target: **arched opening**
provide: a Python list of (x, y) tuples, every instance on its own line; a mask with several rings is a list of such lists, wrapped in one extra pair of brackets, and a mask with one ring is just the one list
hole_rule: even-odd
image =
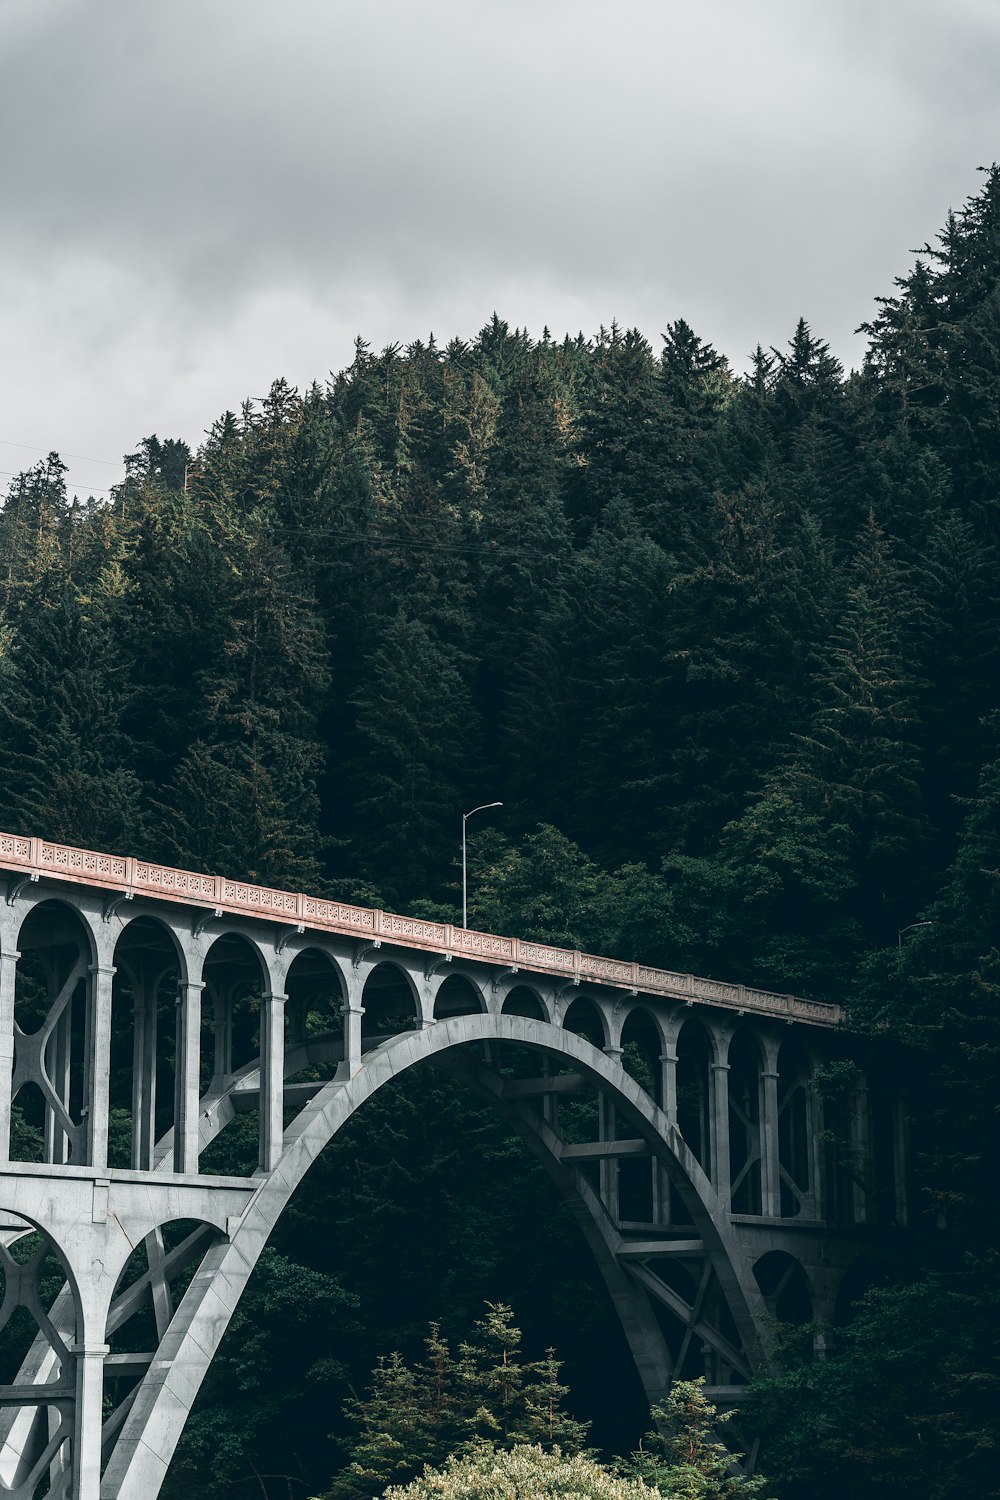
[(600, 1008), (589, 997), (581, 996), (573, 1000), (566, 1012), (563, 1022), (563, 1029), (583, 1038), (599, 1049), (603, 1049), (607, 1044), (608, 1039), (606, 1023)]
[[(559, 1097), (557, 1118), (558, 1127), (565, 1138), (574, 1144), (609, 1141), (615, 1139), (615, 1113), (612, 1105), (596, 1090), (587, 1089), (567, 1098)], [(607, 1043), (607, 1032), (604, 1017), (597, 1005), (587, 997), (579, 996), (571, 1003), (564, 1016), (563, 1029), (580, 1037), (602, 1051)], [(596, 1159), (582, 1165), (581, 1170), (596, 1191), (605, 1188), (614, 1202), (617, 1196), (610, 1192), (612, 1183), (617, 1181), (616, 1163)]]
[(153, 1167), (155, 1142), (174, 1122), (178, 1007), (177, 1000), (180, 965), (174, 942), (167, 929), (153, 918), (141, 917), (126, 924), (115, 947), (112, 1001), (108, 1165), (149, 1170)]
[(324, 1080), (332, 1076), (344, 1055), (343, 1009), (345, 993), (340, 970), (330, 957), (319, 948), (305, 948), (291, 961), (285, 981), (285, 1054), (295, 1070), (286, 1076), (286, 1095), (293, 1084)]
[(711, 1262), (700, 1255), (670, 1255), (650, 1258), (644, 1265), (644, 1283), (649, 1291), (660, 1331), (670, 1351), (674, 1378), (689, 1380), (703, 1378), (711, 1386), (730, 1386), (746, 1383), (749, 1367), (740, 1347), (738, 1330)]
[(459, 974), (450, 974), (440, 986), (435, 997), (434, 1008), (434, 1019), (442, 1020), (457, 1016), (483, 1013), (485, 1009), (482, 996), (467, 978)]
[(0, 1385), (39, 1387), (38, 1404), (21, 1403), (0, 1409), (0, 1482), (21, 1494), (32, 1495), (48, 1468), (65, 1469), (67, 1450), (62, 1447), (71, 1437), (76, 1370), (72, 1348), (76, 1341), (79, 1319), (77, 1299), (64, 1262), (49, 1237), (35, 1227), (0, 1246)]
[(711, 1043), (705, 1029), (698, 1020), (690, 1019), (682, 1025), (677, 1042), (677, 1095), (678, 1127), (687, 1145), (706, 1172), (710, 1171), (710, 1139), (709, 1135)]
[(212, 1085), (214, 1089), (223, 1089), (232, 1077), (259, 1056), (261, 999), (267, 980), (262, 958), (252, 943), (236, 933), (225, 933), (214, 941), (206, 956), (203, 973), (207, 1006), (203, 1002), (203, 1016), (207, 1009), (211, 1014), (215, 1041)]
[(524, 985), (517, 985), (506, 995), (502, 1008), (502, 1014), (517, 1015), (541, 1021), (548, 1019), (545, 1009), (540, 999), (533, 989)]
[(247, 939), (235, 933), (224, 933), (210, 946), (203, 965), (202, 1020), (202, 1062), (204, 1068), (210, 1027), (212, 1064), (210, 1080), (199, 1107), (204, 1112), (205, 1101), (218, 1108), (218, 1101), (232, 1092), (232, 1103), (238, 1111), (236, 1121), (199, 1154), (199, 1171), (227, 1175), (250, 1175), (258, 1166), (261, 1148), (260, 1139), (267, 1120), (259, 1106), (259, 1090), (242, 1096), (233, 1088), (241, 1073), (251, 1071), (259, 1058), (262, 1015), (262, 998), (268, 983), (266, 968), (258, 949)]
[(734, 1212), (753, 1215), (762, 1213), (761, 1066), (760, 1049), (755, 1039), (748, 1031), (740, 1030), (734, 1035), (729, 1048), (728, 1090), (731, 1204)]
[(363, 991), (362, 1045), (363, 1051), (400, 1032), (412, 1029), (420, 1022), (419, 1003), (409, 978), (399, 966), (391, 961), (383, 961), (376, 965), (366, 980)]
[(780, 1211), (782, 1217), (793, 1217), (803, 1212), (812, 1192), (812, 1180), (809, 1083), (810, 1075), (808, 1060), (804, 1050), (796, 1038), (790, 1038), (781, 1045), (778, 1058), (778, 1120)]
[(54, 1164), (86, 1162), (87, 1152), (84, 1109), (86, 1103), (86, 1041), (91, 989), (92, 943), (82, 920), (60, 901), (44, 901), (32, 908), (22, 925), (16, 942), (21, 955), (17, 965), (13, 1029), (14, 1060), (11, 1156), (13, 1160), (39, 1160)]
[[(618, 1180), (617, 1187), (619, 1211), (623, 1223), (652, 1225), (663, 1222), (665, 1205), (669, 1197), (669, 1186), (654, 1156), (624, 1158), (617, 1163)], [(662, 1070), (660, 1059), (663, 1048), (661, 1033), (649, 1013), (641, 1007), (634, 1007), (627, 1016), (621, 1032), (622, 1066), (658, 1107), (662, 1102)], [(637, 1138), (638, 1132), (619, 1117), (616, 1121), (616, 1138)]]
[(761, 1257), (754, 1265), (754, 1276), (770, 1315), (778, 1321), (801, 1326), (813, 1321), (813, 1299), (807, 1276), (801, 1264), (791, 1255), (781, 1251), (772, 1251)]
[(110, 1352), (105, 1361), (103, 1443), (105, 1461), (127, 1416), (138, 1387), (147, 1372), (174, 1315), (178, 1303), (209, 1246), (219, 1237), (213, 1226), (196, 1220), (171, 1221), (154, 1229), (139, 1242), (123, 1268), (110, 1303), (106, 1326), (106, 1339)]

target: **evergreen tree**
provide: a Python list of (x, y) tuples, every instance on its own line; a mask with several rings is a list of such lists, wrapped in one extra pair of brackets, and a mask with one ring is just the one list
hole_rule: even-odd
[(409, 1368), (397, 1351), (376, 1364), (369, 1397), (349, 1400), (347, 1410), (355, 1433), (346, 1467), (336, 1477), (324, 1500), (361, 1500), (383, 1492), (387, 1484), (406, 1483), (426, 1465), (441, 1465), (453, 1454), (471, 1451), (485, 1442), (501, 1450), (532, 1441), (545, 1449), (574, 1454), (584, 1449), (587, 1428), (562, 1410), (568, 1390), (559, 1380), (559, 1365), (550, 1349), (543, 1361), (523, 1362), (520, 1353), (521, 1333), (512, 1323), (510, 1309), (502, 1304), (487, 1304), (485, 1316), (476, 1323), (472, 1338), (459, 1345), (457, 1359), (441, 1337), (440, 1326), (432, 1324), (423, 1360)]
[(24, 598), (18, 630), (8, 636), (2, 661), (3, 685), (0, 697), (0, 751), (5, 769), (0, 790), (0, 823), (9, 830), (126, 854), (142, 842), (144, 829), (140, 786), (122, 722), (128, 699), (121, 658), (112, 632), (86, 606), (60, 568), (44, 575)]

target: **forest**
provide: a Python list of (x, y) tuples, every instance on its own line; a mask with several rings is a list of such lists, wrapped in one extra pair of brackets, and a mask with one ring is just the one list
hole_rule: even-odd
[[(356, 349), (351, 365), (301, 393), (284, 380), (215, 421), (200, 446), (148, 436), (110, 496), (70, 499), (57, 453), (12, 480), (0, 518), (0, 828), (448, 920), (459, 920), (461, 814), (478, 803), (503, 803), (469, 824), (469, 925), (842, 1003), (858, 1046), (907, 1077), (919, 1212), (906, 1276), (869, 1292), (817, 1361), (812, 1330), (776, 1328), (785, 1371), (750, 1388), (740, 1419), (762, 1437), (760, 1464), (778, 1500), (1000, 1495), (1000, 1216), (997, 1203), (1000, 1028), (1000, 169), (996, 165), (869, 312), (860, 368), (847, 373), (805, 318), (754, 351), (745, 375), (679, 318), (658, 339), (613, 324), (592, 337), (534, 337), (494, 316), (474, 340)], [(573, 1412), (605, 1455), (633, 1449), (650, 1420), (611, 1308), (580, 1236), (526, 1150), (490, 1114), (442, 1079), (415, 1077), (372, 1104), (326, 1151), (282, 1221), (203, 1389), (165, 1492), (170, 1498), (321, 1493), (346, 1462), (352, 1409), (379, 1358), (420, 1358), (430, 1323), (464, 1340), (487, 1304), (511, 1306), (532, 1361), (556, 1347)]]

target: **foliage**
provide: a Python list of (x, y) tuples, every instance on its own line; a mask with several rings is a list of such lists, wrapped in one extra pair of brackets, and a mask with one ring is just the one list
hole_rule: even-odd
[(483, 1442), (464, 1455), (452, 1457), (441, 1469), (427, 1468), (421, 1476), (402, 1486), (392, 1486), (385, 1491), (385, 1500), (538, 1500), (551, 1496), (565, 1496), (572, 1500), (655, 1500), (659, 1492), (637, 1479), (615, 1475), (586, 1454), (563, 1455), (557, 1447), (548, 1452), (540, 1445), (518, 1444), (508, 1451)]
[(502, 1304), (487, 1304), (486, 1312), (454, 1356), (437, 1325), (432, 1325), (422, 1360), (409, 1367), (397, 1351), (377, 1362), (368, 1398), (350, 1400), (347, 1411), (355, 1434), (344, 1470), (336, 1477), (327, 1500), (358, 1500), (381, 1493), (389, 1484), (410, 1479), (425, 1465), (440, 1465), (450, 1456), (489, 1443), (494, 1449), (535, 1442), (545, 1448), (575, 1453), (583, 1450), (587, 1429), (561, 1408), (568, 1391), (559, 1379), (559, 1364), (551, 1348), (542, 1360), (524, 1362), (520, 1354), (521, 1333), (512, 1323), (510, 1309)]
[(657, 1489), (662, 1496), (686, 1500), (735, 1500), (760, 1494), (765, 1482), (759, 1477), (748, 1477), (737, 1470), (736, 1457), (718, 1438), (718, 1432), (736, 1413), (720, 1414), (704, 1395), (702, 1379), (691, 1381), (677, 1381), (662, 1402), (654, 1404), (651, 1413), (657, 1429), (646, 1434), (642, 1444), (620, 1468), (623, 1473)]

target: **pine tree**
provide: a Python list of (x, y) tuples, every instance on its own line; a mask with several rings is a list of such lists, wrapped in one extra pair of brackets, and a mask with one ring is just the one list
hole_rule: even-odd
[(142, 840), (143, 816), (140, 785), (135, 771), (133, 749), (121, 728), (129, 697), (115, 635), (100, 616), (88, 609), (60, 568), (45, 575), (25, 597), (17, 631), (8, 636), (3, 662), (3, 690), (0, 700), (0, 751), (5, 769), (0, 796), (0, 821), (6, 829), (113, 852), (128, 853)]

